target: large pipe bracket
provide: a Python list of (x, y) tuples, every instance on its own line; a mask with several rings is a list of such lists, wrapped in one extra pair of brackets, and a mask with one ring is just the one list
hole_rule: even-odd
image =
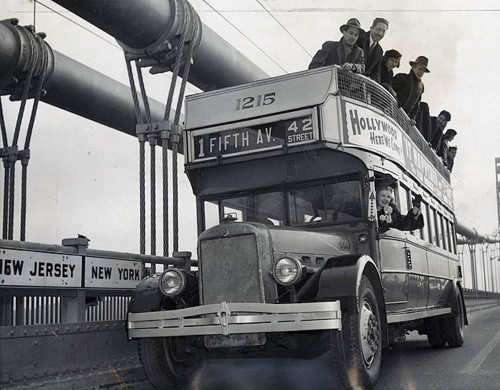
[[(41, 76), (44, 71), (44, 64), (42, 60), (45, 50), (47, 57), (47, 67), (45, 71), (44, 87), (50, 82), (54, 67), (54, 57), (53, 52), (49, 45), (44, 41), (45, 33), (35, 33), (34, 26), (20, 26), (18, 19), (9, 19), (0, 21), (0, 39), (2, 51), (2, 55), (0, 55), (0, 95), (11, 95), (10, 100), (20, 100), (28, 73), (32, 62), (34, 67), (32, 82), (33, 85)], [(30, 87), (28, 98), (34, 97), (35, 89)], [(39, 59), (33, 63), (34, 58)]]
[(186, 63), (187, 48), (182, 42), (181, 36), (184, 34), (184, 42), (189, 42), (195, 46), (195, 52), (201, 42), (202, 26), (199, 16), (190, 3), (184, 0), (170, 0), (172, 8), (175, 9), (175, 17), (172, 24), (166, 28), (161, 37), (153, 44), (145, 48), (142, 53), (132, 54), (124, 47), (128, 59), (131, 55), (139, 58), (139, 66), (144, 67), (151, 67), (150, 74), (156, 74), (171, 71), (176, 58), (180, 50), (182, 51), (182, 64)]
[[(182, 30), (188, 42), (194, 40), (197, 49), (193, 56), (193, 61), (188, 78), (189, 82), (203, 90), (217, 89), (242, 84), (269, 77), (267, 74), (207, 26), (201, 24), (199, 17), (189, 3), (185, 0), (53, 0), (53, 1), (79, 16), (114, 37), (126, 53), (129, 59), (139, 59), (143, 67), (151, 66), (151, 72), (162, 72), (169, 69), (176, 54), (175, 49), (180, 40)], [(197, 33), (195, 27), (199, 24)]]

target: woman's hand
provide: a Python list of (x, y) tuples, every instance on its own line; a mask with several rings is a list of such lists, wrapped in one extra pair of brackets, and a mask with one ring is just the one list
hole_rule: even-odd
[(354, 64), (345, 62), (342, 66), (342, 68), (343, 70), (351, 72), (355, 72), (356, 68), (356, 66)]

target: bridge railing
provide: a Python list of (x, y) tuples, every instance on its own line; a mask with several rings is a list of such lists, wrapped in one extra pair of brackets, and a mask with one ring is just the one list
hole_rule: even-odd
[(156, 265), (190, 267), (192, 263), (189, 252), (178, 252), (174, 258), (88, 249), (88, 239), (82, 237), (63, 240), (63, 245), (52, 245), (4, 240), (0, 240), (0, 326), (20, 326), (125, 320), (130, 298), (137, 285), (148, 272), (154, 272)]
[(500, 293), (498, 292), (494, 292), (477, 290), (469, 289), (465, 288), (464, 290), (463, 288), (464, 295), (464, 299), (467, 300), (476, 300), (493, 299), (500, 300)]

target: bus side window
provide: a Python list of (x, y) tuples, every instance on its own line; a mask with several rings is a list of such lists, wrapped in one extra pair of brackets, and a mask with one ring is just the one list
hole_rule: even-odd
[(437, 233), (437, 241), (438, 241), (437, 245), (443, 248), (444, 248), (443, 236), (442, 225), (442, 218), (440, 213), (436, 211), (435, 212), (435, 222)]
[(438, 240), (437, 232), (436, 228), (436, 224), (435, 211), (432, 206), (429, 206), (429, 214), (428, 212), (429, 218), (429, 226), (430, 242), (435, 245), (439, 245)]
[(453, 249), (453, 253), (456, 254), (457, 254), (456, 241), (456, 236), (454, 224), (453, 222), (450, 222), (450, 230), (452, 243)]
[(399, 209), (402, 215), (406, 215), (408, 212), (408, 196), (409, 190), (404, 187), (405, 186), (400, 185), (398, 188), (399, 202)]
[(421, 211), (424, 221), (424, 225), (422, 229), (420, 229), (421, 238), (426, 241), (429, 242), (429, 225), (428, 210), (428, 206), (423, 200), (421, 203)]
[(446, 227), (445, 223), (446, 223), (445, 217), (443, 215), (439, 214), (440, 225), (441, 231), (442, 232), (440, 237), (441, 239), (441, 246), (446, 250), (448, 250), (449, 249), (448, 244), (448, 240)]
[(448, 252), (452, 252), (453, 254), (453, 242), (452, 244), (453, 239), (451, 235), (450, 222), (446, 217), (445, 221), (446, 227), (446, 236), (448, 239), (447, 244), (448, 242)]

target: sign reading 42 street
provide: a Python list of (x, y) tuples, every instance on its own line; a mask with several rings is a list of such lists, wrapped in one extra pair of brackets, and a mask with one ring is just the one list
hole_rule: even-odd
[(199, 135), (193, 136), (194, 146), (194, 160), (226, 155), (244, 153), (251, 151), (280, 147), (285, 144), (291, 145), (300, 143), (313, 141), (315, 138), (314, 133), (313, 120), (311, 115), (307, 115), (302, 117), (283, 120), (270, 123), (244, 127)]

